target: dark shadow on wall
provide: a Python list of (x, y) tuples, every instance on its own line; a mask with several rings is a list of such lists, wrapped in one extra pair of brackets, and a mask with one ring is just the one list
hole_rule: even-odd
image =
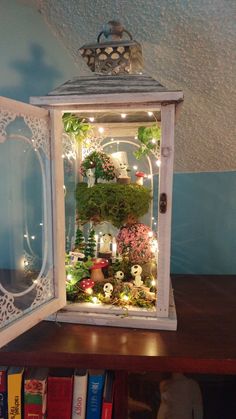
[(51, 90), (55, 87), (55, 83), (58, 78), (62, 77), (62, 73), (54, 66), (47, 65), (44, 58), (45, 54), (43, 47), (36, 43), (32, 43), (30, 47), (30, 58), (27, 60), (20, 60), (14, 61), (9, 65), (21, 76), (21, 83), (17, 86), (8, 86), (1, 88), (0, 86), (0, 95), (25, 102), (29, 102), (29, 97), (47, 94)]

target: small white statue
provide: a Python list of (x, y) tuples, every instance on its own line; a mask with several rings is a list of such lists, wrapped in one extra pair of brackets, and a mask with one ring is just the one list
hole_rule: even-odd
[(88, 188), (90, 188), (94, 186), (95, 182), (95, 175), (92, 169), (91, 168), (86, 171), (86, 176), (88, 180)]
[(134, 278), (134, 285), (138, 287), (140, 287), (143, 283), (142, 278), (141, 280), (142, 267), (139, 265), (133, 265), (131, 268), (131, 274)]
[(116, 272), (114, 277), (116, 278), (114, 279), (121, 280), (121, 282), (124, 278), (124, 272), (120, 271), (118, 271)]
[(126, 163), (124, 162), (119, 162), (118, 169), (117, 168), (118, 172), (118, 178), (124, 178), (128, 177), (127, 171), (128, 167)]
[(157, 419), (203, 419), (203, 410), (202, 397), (200, 388), (198, 384), (195, 380), (187, 378), (187, 377), (180, 373), (173, 373), (170, 379), (161, 381), (160, 386), (161, 398), (161, 402), (159, 410), (157, 415)]
[(104, 287), (103, 288), (105, 295), (106, 298), (110, 298), (113, 290), (113, 285), (110, 283), (105, 283)]
[(101, 253), (110, 253), (111, 251), (112, 235), (107, 233), (102, 235), (102, 240), (101, 245), (99, 251)]

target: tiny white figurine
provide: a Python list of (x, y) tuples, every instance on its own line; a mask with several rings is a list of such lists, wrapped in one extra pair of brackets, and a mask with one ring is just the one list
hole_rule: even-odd
[(110, 298), (113, 290), (113, 285), (110, 283), (105, 283), (104, 287), (103, 288), (105, 295), (106, 298)]
[(118, 168), (118, 178), (124, 178), (128, 177), (127, 171), (128, 167), (126, 163), (124, 162), (120, 162)]
[(86, 175), (88, 180), (88, 188), (90, 188), (94, 186), (95, 182), (95, 175), (92, 169), (91, 168), (86, 171)]
[(133, 265), (131, 268), (131, 274), (134, 278), (134, 285), (140, 287), (143, 283), (142, 278), (141, 280), (142, 267), (139, 265)]
[(202, 397), (200, 388), (198, 384), (195, 380), (188, 378), (181, 373), (173, 373), (170, 379), (161, 381), (160, 386), (161, 398), (161, 402), (159, 410), (157, 415), (157, 419), (203, 419), (203, 410)]
[(102, 235), (102, 240), (101, 245), (99, 251), (101, 253), (111, 253), (111, 247), (112, 239), (112, 235), (107, 233)]
[(116, 278), (114, 279), (121, 280), (121, 282), (124, 278), (124, 273), (122, 271), (118, 271), (116, 272), (114, 277)]

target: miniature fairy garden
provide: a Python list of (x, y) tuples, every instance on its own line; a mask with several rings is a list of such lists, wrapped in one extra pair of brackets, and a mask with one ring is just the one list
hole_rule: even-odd
[[(73, 244), (67, 247), (66, 260), (66, 277), (67, 299), (72, 302), (83, 303), (81, 302), (121, 307), (135, 307), (149, 309), (153, 309), (155, 305), (157, 296), (157, 235), (148, 224), (143, 221), (142, 217), (149, 212), (152, 205), (153, 189), (145, 184), (147, 174), (142, 170), (135, 170), (131, 177), (127, 154), (124, 150), (109, 154), (104, 146), (104, 137), (95, 138), (94, 127), (86, 120), (71, 114), (65, 114), (63, 118), (65, 130), (68, 134), (73, 136), (79, 148), (85, 150), (78, 164), (76, 183), (74, 194), (76, 202), (76, 212)], [(146, 156), (153, 151), (157, 154), (160, 143), (160, 128), (155, 124), (148, 128), (142, 127), (138, 129), (138, 146), (133, 153), (133, 157), (137, 161)]]

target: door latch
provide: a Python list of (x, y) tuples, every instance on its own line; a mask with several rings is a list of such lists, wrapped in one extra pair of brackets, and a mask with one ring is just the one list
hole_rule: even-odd
[(167, 209), (167, 195), (166, 193), (162, 193), (160, 194), (159, 207), (159, 212), (163, 214), (166, 213)]

